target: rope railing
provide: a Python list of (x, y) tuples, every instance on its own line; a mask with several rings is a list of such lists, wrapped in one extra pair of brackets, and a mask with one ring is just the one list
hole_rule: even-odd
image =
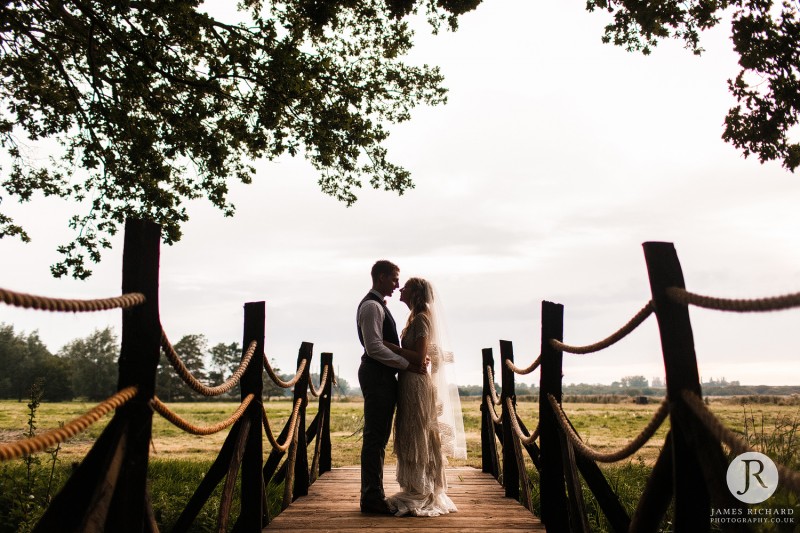
[(616, 462), (631, 456), (643, 446), (655, 433), (667, 417), (669, 413), (669, 404), (665, 398), (643, 431), (623, 448), (614, 452), (604, 453), (593, 449), (584, 443), (571, 426), (563, 409), (553, 395), (548, 394), (548, 399), (564, 432), (569, 438), (576, 450), (584, 456), (597, 462), (610, 463)]
[(586, 354), (596, 352), (605, 349), (619, 341), (631, 333), (649, 317), (655, 309), (651, 300), (632, 318), (620, 329), (608, 337), (595, 343), (583, 346), (574, 346), (565, 344), (555, 339), (550, 339), (550, 344), (555, 348), (562, 351), (574, 354)]
[(182, 361), (162, 329), (161, 338), (161, 344), (167, 358), (181, 379), (193, 390), (205, 396), (211, 397), (220, 395), (231, 390), (234, 386), (238, 384), (242, 376), (246, 370), (258, 344), (255, 340), (251, 342), (238, 367), (228, 380), (217, 386), (207, 386), (194, 377)]
[(309, 391), (311, 395), (315, 397), (319, 397), (322, 393), (326, 385), (327, 379), (328, 381), (329, 366), (325, 365), (322, 376), (320, 378), (320, 383), (318, 388), (315, 388), (310, 379), (309, 382)]
[(145, 296), (140, 293), (130, 293), (115, 297), (108, 298), (83, 300), (79, 299), (64, 299), (47, 297), (12, 291), (7, 289), (0, 288), (0, 302), (13, 306), (30, 309), (58, 312), (90, 312), (117, 309), (126, 309), (140, 305), (145, 302)]
[[(537, 424), (533, 431), (531, 433), (531, 437), (530, 435), (531, 442), (533, 442), (537, 440), (540, 434), (540, 431), (541, 427), (539, 422), (537, 420)], [(521, 420), (517, 415), (517, 422), (521, 421)]]
[(60, 427), (26, 439), (0, 445), (0, 461), (10, 460), (42, 451), (53, 446), (64, 442), (85, 430), (109, 412), (125, 404), (136, 395), (138, 387), (133, 386), (122, 389), (84, 414)]
[(489, 414), (495, 424), (500, 424), (502, 421), (502, 417), (498, 415), (495, 410), (494, 404), (489, 395), (485, 396), (485, 400)]
[[(751, 446), (738, 435), (724, 425), (715, 414), (711, 412), (698, 395), (685, 389), (682, 393), (682, 398), (696, 416), (706, 427), (716, 439), (725, 444), (736, 454), (755, 451)], [(796, 493), (800, 493), (800, 473), (780, 464), (776, 463), (781, 483), (786, 487)]]
[[(543, 300), (541, 321), (542, 355), (525, 368), (530, 359), (515, 363), (510, 341), (500, 341), (502, 364), (502, 415), (498, 416), (499, 387), (495, 387), (492, 371), (495, 366), (491, 347), (482, 351), (483, 385), (481, 410), (485, 412), (481, 421), (482, 470), (491, 474), (504, 485), (505, 496), (523, 502), (530, 501), (529, 482), (522, 446), (526, 448), (535, 466), (550, 475), (539, 477), (539, 500), (543, 521), (553, 530), (567, 530), (576, 524), (578, 529), (589, 530), (579, 472), (614, 531), (651, 528), (671, 516), (679, 516), (687, 529), (707, 528), (709, 509), (715, 500), (713, 492), (723, 480), (706, 478), (710, 475), (724, 477), (724, 471), (680, 468), (698, 459), (698, 450), (715, 459), (751, 451), (759, 445), (728, 428), (705, 405), (699, 394), (700, 384), (697, 358), (688, 306), (735, 312), (763, 312), (800, 308), (800, 292), (764, 298), (746, 299), (717, 298), (688, 292), (683, 286), (684, 274), (673, 243), (645, 241), (643, 248), (652, 297), (625, 323), (620, 322), (599, 341), (584, 345), (568, 344), (564, 338), (564, 304)], [(635, 435), (611, 444), (593, 442), (588, 432), (582, 437), (559, 402), (564, 380), (564, 369), (561, 353), (590, 354), (610, 347), (628, 336), (652, 315), (656, 315), (665, 372), (670, 378), (670, 397), (643, 417)], [(638, 499), (635, 515), (631, 516), (602, 470), (602, 463), (615, 463), (638, 455), (656, 444), (656, 437), (668, 430), (668, 441), (648, 482), (648, 489)], [(539, 401), (542, 414), (535, 430), (520, 415), (524, 408), (515, 404), (515, 374), (527, 374), (537, 369), (541, 372)], [(800, 495), (800, 468), (787, 458), (777, 465), (781, 486)], [(499, 423), (504, 425), (500, 441), (502, 456), (498, 452)], [(694, 444), (690, 446), (669, 446), (688, 439)], [(686, 411), (675, 411), (680, 405), (674, 402), (688, 403)], [(663, 423), (672, 414), (672, 427)], [(673, 487), (677, 475), (683, 480)]]
[(303, 359), (296, 372), (295, 376), (288, 381), (284, 381), (276, 374), (269, 361), (265, 353), (264, 355), (264, 365), (268, 374), (275, 384), (282, 388), (288, 388), (294, 386), (301, 377), (307, 363), (307, 359)]
[(699, 295), (677, 287), (669, 287), (665, 290), (670, 299), (684, 305), (693, 305), (707, 309), (737, 312), (766, 312), (783, 310), (800, 307), (800, 292), (781, 296), (753, 299), (728, 299)]
[(168, 421), (183, 431), (196, 435), (210, 435), (226, 429), (239, 420), (249, 405), (256, 396), (251, 393), (245, 397), (232, 415), (225, 420), (210, 426), (197, 426), (183, 418), (172, 410), (157, 397), (153, 398), (150, 403), (155, 411)]
[(515, 373), (521, 375), (526, 375), (532, 372), (541, 365), (541, 354), (533, 361), (531, 365), (525, 368), (521, 368), (516, 366), (512, 360), (506, 359), (505, 363), (508, 368)]
[(520, 441), (525, 445), (530, 445), (538, 438), (539, 432), (539, 426), (537, 425), (536, 429), (530, 435), (526, 436), (523, 431), (519, 423), (519, 417), (513, 404), (511, 398), (506, 398), (506, 405), (509, 413), (514, 413), (510, 418), (512, 427)]
[(491, 400), (494, 405), (501, 405), (502, 401), (496, 391), (493, 372), (491, 366), (487, 366), (486, 368), (491, 396)]
[(302, 399), (298, 399), (295, 404), (290, 420), (288, 424), (289, 429), (284, 444), (279, 444), (271, 429), (268, 417), (265, 408), (262, 407), (262, 420), (266, 435), (270, 443), (274, 449), (282, 452), (286, 451), (293, 441), (297, 418), (299, 414), (300, 407), (302, 403)]

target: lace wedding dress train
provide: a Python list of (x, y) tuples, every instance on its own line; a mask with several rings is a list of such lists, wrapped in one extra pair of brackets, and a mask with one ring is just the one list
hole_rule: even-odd
[[(431, 375), (401, 372), (399, 378), (397, 410), (394, 431), (394, 452), (397, 458), (397, 479), (402, 491), (389, 497), (389, 504), (397, 508), (396, 516), (438, 516), (458, 510), (446, 493), (447, 485), (445, 474), (446, 459), (444, 453), (442, 437), (452, 436), (452, 432), (441, 426), (438, 420), (437, 395)], [(402, 341), (403, 348), (412, 348), (417, 338), (428, 337), (428, 326), (423, 316), (418, 316), (406, 331)], [(439, 354), (435, 350), (430, 354), (433, 367), (437, 367)], [(439, 410), (442, 402), (438, 402)]]

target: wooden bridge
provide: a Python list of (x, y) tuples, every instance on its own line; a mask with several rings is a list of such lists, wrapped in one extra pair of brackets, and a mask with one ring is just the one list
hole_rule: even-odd
[[(447, 469), (448, 493), (459, 510), (455, 513), (433, 518), (402, 517), (362, 514), (359, 509), (360, 471), (357, 467), (335, 468), (318, 479), (310, 489), (307, 496), (297, 500), (273, 520), (264, 531), (289, 531), (296, 533), (340, 532), (344, 533), (377, 532), (395, 532), (436, 531), (465, 533), (522, 532), (546, 531), (544, 526), (516, 500), (504, 498), (503, 489), (492, 476), (470, 467)], [(391, 494), (400, 490), (395, 480), (394, 468), (387, 465), (384, 478), (386, 494)]]
[[(160, 227), (131, 219), (126, 223), (122, 296), (99, 300), (66, 300), (28, 295), (0, 289), (0, 302), (25, 308), (75, 312), (123, 309), (118, 392), (81, 417), (59, 428), (19, 441), (0, 444), (0, 462), (35, 454), (75, 436), (109, 412), (116, 412), (89, 453), (45, 511), (33, 531), (138, 533), (159, 531), (147, 483), (152, 417), (155, 411), (186, 432), (208, 434), (231, 428), (218, 456), (184, 508), (172, 532), (190, 531), (196, 517), (218, 485), (223, 484), (217, 512), (217, 532), (256, 533), (263, 530), (317, 531), (511, 531), (590, 532), (583, 489), (588, 488), (610, 530), (618, 532), (658, 532), (671, 506), (674, 531), (695, 533), (711, 530), (711, 508), (733, 509), (744, 515), (745, 505), (733, 498), (725, 483), (728, 456), (752, 450), (749, 445), (723, 425), (703, 404), (688, 305), (740, 312), (770, 311), (800, 307), (800, 294), (754, 300), (727, 300), (688, 293), (674, 247), (668, 243), (645, 243), (644, 247), (653, 298), (622, 328), (604, 340), (580, 347), (563, 343), (564, 306), (542, 301), (541, 354), (525, 369), (515, 365), (511, 341), (501, 341), (500, 394), (496, 389), (492, 349), (483, 350), (483, 395), (481, 425), (481, 469), (448, 468), (449, 493), (460, 511), (436, 518), (402, 518), (360, 514), (358, 468), (331, 468), (330, 409), (333, 374), (332, 353), (322, 353), (319, 387), (310, 382), (312, 344), (301, 343), (295, 376), (285, 382), (276, 376), (264, 354), (264, 302), (245, 303), (242, 362), (237, 370), (222, 385), (208, 386), (195, 379), (180, 360), (162, 328), (158, 303)], [(625, 337), (652, 314), (658, 321), (667, 385), (667, 397), (637, 438), (622, 450), (606, 453), (589, 448), (575, 431), (561, 405), (562, 363), (563, 353), (586, 354), (602, 350)], [(213, 426), (198, 427), (179, 417), (155, 396), (156, 371), (162, 351), (183, 380), (200, 395), (215, 396), (238, 386), (242, 403), (230, 417)], [(670, 430), (643, 493), (630, 514), (630, 502), (621, 502), (597, 464), (615, 462), (631, 455), (669, 418)], [(262, 403), (264, 370), (277, 385), (293, 389), (293, 413), (276, 437)], [(530, 432), (516, 410), (514, 375), (531, 373), (540, 370), (539, 416)], [(780, 487), (800, 495), (800, 473), (779, 464)], [(268, 486), (282, 487), (281, 513), (269, 515)], [(385, 477), (387, 494), (398, 490), (390, 465)], [(720, 524), (724, 531), (750, 531), (746, 523)], [(307, 423), (306, 406), (317, 398), (317, 415)], [(236, 486), (240, 487), (238, 516), (231, 517)], [(529, 463), (539, 474), (535, 482), (529, 477)], [(538, 506), (542, 521), (531, 513)], [(263, 450), (265, 436), (272, 448)]]

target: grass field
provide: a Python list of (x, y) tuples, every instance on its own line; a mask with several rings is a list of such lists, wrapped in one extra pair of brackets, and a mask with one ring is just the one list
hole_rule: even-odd
[[(227, 431), (204, 437), (186, 434), (154, 414), (154, 434), (151, 451), (150, 484), (158, 520), (167, 530), (180, 512), (181, 502), (186, 502), (220, 449)], [(631, 403), (602, 404), (596, 403), (564, 403), (564, 409), (587, 444), (601, 452), (621, 449), (643, 429), (657, 409), (658, 404), (638, 405)], [(708, 406), (731, 429), (743, 431), (747, 422), (747, 434), (774, 435), (784, 430), (794, 439), (794, 432), (800, 424), (800, 407), (791, 405), (741, 404), (731, 400), (713, 401)], [(363, 402), (353, 399), (333, 402), (331, 421), (333, 467), (359, 464)], [(603, 468), (613, 485), (633, 505), (640, 494), (650, 468), (660, 450), (670, 424), (667, 420), (653, 438), (631, 459)], [(4, 514), (3, 494), (18, 514), (21, 499), (14, 499), (14, 491), (20, 492), (20, 476), (24, 477), (25, 466), (21, 459), (0, 465), (0, 531), (25, 531), (25, 526), (7, 526), (16, 519)], [(54, 484), (58, 488), (67, 478), (70, 464), (81, 460), (112, 415), (108, 415), (84, 433), (64, 444), (59, 452), (59, 468)], [(209, 425), (224, 419), (235, 410), (237, 403), (202, 402), (171, 404), (170, 408), (197, 425)], [(450, 461), (453, 466), (480, 466), (480, 401), (476, 398), (463, 398), (462, 402), (467, 436), (468, 456), (466, 460)], [(0, 401), (0, 443), (22, 438), (27, 428), (28, 410), (25, 402)], [(36, 417), (37, 434), (86, 412), (93, 404), (77, 402), (41, 404)], [(277, 432), (290, 416), (291, 404), (289, 400), (267, 402), (266, 407), (273, 431)], [(529, 428), (535, 427), (538, 416), (538, 403), (520, 400), (517, 412)], [(38, 478), (47, 477), (50, 471), (47, 454), (39, 454)], [(203, 523), (213, 524), (216, 517), (212, 503), (204, 510)], [(792, 461), (796, 461), (798, 447), (795, 439), (787, 443)], [(311, 402), (307, 414), (307, 422), (313, 418), (317, 407)], [(36, 512), (28, 514), (28, 521), (35, 519)], [(270, 443), (264, 438), (265, 454)], [(389, 452), (387, 462), (394, 461)]]
[[(565, 403), (564, 408), (578, 432), (591, 447), (608, 451), (620, 448), (640, 432), (657, 409), (657, 404), (637, 405), (630, 403), (605, 404), (593, 403)], [(157, 415), (154, 415), (154, 434), (152, 452), (153, 459), (174, 459), (194, 461), (213, 460), (226, 435), (226, 431), (208, 436), (195, 436), (184, 433)], [(363, 404), (360, 400), (333, 401), (331, 420), (334, 466), (357, 466), (359, 459)], [(765, 425), (773, 428), (780, 419), (800, 420), (800, 406), (761, 404), (739, 404), (729, 401), (711, 401), (709, 408), (732, 429), (742, 432), (746, 419), (753, 419), (757, 426)], [(171, 408), (185, 418), (199, 425), (216, 423), (233, 412), (238, 404), (223, 402), (172, 403)], [(480, 466), (480, 404), (476, 397), (462, 398), (462, 402), (468, 445), (468, 459), (452, 463), (458, 465)], [(42, 403), (37, 414), (37, 433), (52, 428), (87, 411), (94, 404), (78, 402)], [(27, 427), (27, 411), (26, 402), (0, 401), (0, 443), (21, 438)], [(83, 457), (110, 418), (108, 416), (61, 447), (60, 457), (65, 461), (76, 461)], [(292, 403), (288, 400), (266, 402), (267, 411), (273, 428), (281, 428), (290, 415)], [(657, 456), (669, 425), (668, 420), (637, 456), (649, 463)], [(529, 428), (535, 427), (538, 416), (538, 403), (522, 401), (518, 403), (518, 413)], [(317, 413), (313, 401), (307, 411), (307, 422)]]
[[(630, 403), (607, 404), (591, 403), (564, 403), (564, 409), (575, 427), (589, 446), (608, 451), (621, 448), (641, 431), (658, 408), (657, 404), (637, 405)], [(152, 458), (157, 459), (174, 459), (194, 461), (213, 460), (222, 445), (226, 431), (203, 437), (186, 434), (159, 416), (154, 414)], [(361, 446), (360, 434), (364, 404), (358, 400), (334, 401), (331, 407), (331, 433), (334, 467), (358, 465)], [(742, 431), (746, 419), (755, 421), (756, 426), (766, 425), (772, 427), (781, 419), (800, 420), (800, 407), (787, 405), (751, 404), (711, 400), (709, 407), (731, 430)], [(172, 403), (171, 408), (185, 418), (199, 425), (209, 425), (224, 419), (234, 411), (237, 404), (229, 402)], [(480, 403), (477, 397), (462, 398), (468, 455), (467, 460), (457, 461), (453, 465), (480, 466)], [(0, 400), (0, 443), (21, 438), (27, 429), (28, 410), (24, 402)], [(90, 409), (94, 404), (79, 402), (43, 403), (37, 413), (37, 433), (41, 432), (74, 418)], [(112, 415), (108, 416), (61, 447), (60, 456), (63, 461), (78, 461), (84, 456)], [(273, 430), (277, 432), (291, 415), (291, 402), (287, 400), (266, 402), (267, 411)], [(637, 456), (649, 463), (657, 456), (670, 422), (665, 423)], [(529, 428), (535, 427), (538, 414), (538, 403), (521, 401), (517, 406), (517, 412)], [(316, 406), (311, 402), (305, 419), (309, 422), (316, 412)], [(264, 437), (265, 449), (270, 443)]]

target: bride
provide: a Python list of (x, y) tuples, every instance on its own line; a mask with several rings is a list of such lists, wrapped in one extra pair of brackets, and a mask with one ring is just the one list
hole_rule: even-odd
[(436, 308), (434, 291), (430, 283), (420, 278), (410, 278), (400, 290), (400, 300), (408, 306), (411, 312), (401, 336), (401, 347), (385, 341), (388, 348), (414, 363), (424, 364), (426, 358), (430, 358), (431, 368), (429, 375), (401, 371), (398, 381), (398, 397), (394, 431), (394, 452), (397, 458), (397, 479), (402, 491), (388, 498), (390, 506), (397, 508), (396, 516), (437, 516), (458, 510), (446, 493), (447, 483), (445, 475), (446, 457), (467, 458), (463, 424), (457, 385), (448, 381), (447, 372), (453, 361), (453, 354), (443, 349), (441, 339), (443, 332), (439, 323), (441, 316)]

